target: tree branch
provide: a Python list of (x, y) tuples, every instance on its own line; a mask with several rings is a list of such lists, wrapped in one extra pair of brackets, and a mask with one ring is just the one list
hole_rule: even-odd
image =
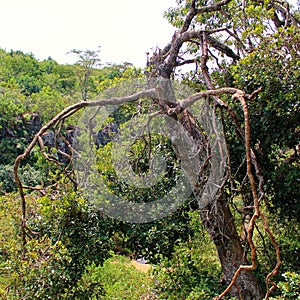
[(209, 35), (207, 37), (208, 41), (211, 46), (219, 51), (224, 54), (231, 58), (235, 61), (239, 60), (240, 58), (240, 56), (234, 53), (233, 50), (213, 37)]
[(35, 145), (39, 142), (41, 147), (41, 150), (45, 158), (56, 163), (60, 165), (57, 160), (48, 156), (43, 149), (43, 144), (42, 137), (45, 132), (67, 117), (71, 116), (80, 110), (85, 107), (103, 106), (112, 105), (118, 105), (134, 101), (145, 98), (157, 99), (157, 94), (155, 89), (149, 89), (129, 96), (118, 98), (113, 98), (105, 100), (101, 99), (93, 101), (82, 101), (68, 107), (63, 110), (58, 114), (54, 117), (37, 132), (31, 142), (21, 155), (16, 158), (14, 164), (14, 179), (18, 187), (19, 193), (21, 198), (22, 218), (21, 227), (23, 247), (27, 244), (26, 237), (26, 199), (24, 190), (24, 186), (18, 174), (19, 166), (22, 160), (26, 159), (31, 152)]
[[(277, 262), (276, 266), (270, 274), (266, 277), (267, 289), (266, 299), (268, 299), (270, 293), (276, 286), (276, 284), (270, 280), (270, 277), (274, 276), (278, 271), (281, 264), (280, 253), (280, 248), (276, 242), (274, 237), (268, 226), (267, 220), (264, 215), (260, 212), (259, 203), (259, 199), (258, 195), (255, 181), (254, 176), (252, 170), (252, 163), (250, 131), (250, 121), (248, 108), (245, 95), (246, 94), (237, 93), (233, 95), (233, 99), (239, 100), (242, 106), (244, 115), (245, 125), (245, 141), (246, 153), (247, 175), (249, 179), (252, 193), (253, 200), (253, 204), (254, 212), (249, 223), (247, 230), (247, 240), (250, 247), (251, 253), (251, 265), (241, 265), (237, 270), (233, 277), (231, 282), (223, 292), (218, 296), (214, 299), (221, 299), (228, 293), (235, 283), (239, 275), (242, 270), (248, 270), (248, 271), (256, 269), (257, 265), (256, 253), (256, 249), (252, 238), (253, 236), (254, 226), (257, 219), (261, 217), (264, 223), (264, 227), (269, 236), (274, 247), (276, 251), (277, 258)], [(267, 287), (269, 282), (271, 282), (272, 286), (271, 288)]]
[(191, 4), (190, 9), (187, 15), (183, 26), (181, 30), (181, 33), (187, 31), (194, 17), (200, 14), (204, 13), (217, 11), (221, 9), (221, 7), (231, 2), (231, 0), (223, 0), (219, 2), (197, 8), (196, 7), (196, 2), (197, 1), (193, 0)]

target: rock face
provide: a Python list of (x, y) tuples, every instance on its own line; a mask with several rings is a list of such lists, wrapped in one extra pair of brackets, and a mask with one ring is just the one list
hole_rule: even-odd
[(32, 136), (37, 133), (40, 129), (42, 125), (40, 116), (38, 114), (34, 113), (27, 113), (22, 115), (24, 125), (26, 130), (30, 136)]
[(114, 123), (112, 123), (105, 125), (96, 135), (96, 145), (99, 147), (104, 146), (113, 139), (114, 135), (118, 132), (118, 125)]
[[(4, 124), (4, 126), (0, 127), (0, 163), (8, 164), (12, 163), (16, 156), (23, 152), (27, 144), (31, 141), (34, 136), (42, 127), (42, 122), (39, 114), (27, 112), (19, 116), (9, 124)], [(52, 130), (44, 133), (42, 137), (46, 150), (57, 158), (62, 163), (67, 164), (69, 163), (70, 147), (67, 145), (73, 145), (77, 134), (79, 133), (79, 128), (75, 126), (69, 125), (63, 132), (62, 134), (58, 135)], [(114, 123), (111, 123), (106, 125), (99, 131), (94, 134), (94, 142), (97, 147), (103, 147), (112, 140), (114, 136), (118, 131), (118, 125)], [(1, 143), (7, 149), (12, 149), (9, 158), (1, 149)], [(51, 148), (55, 148), (57, 151), (51, 151)], [(24, 145), (22, 147), (16, 146), (20, 144)]]
[(0, 137), (1, 139), (6, 138), (10, 139), (19, 138), (26, 138), (26, 141), (27, 140), (31, 139), (34, 135), (34, 134), (38, 132), (41, 127), (41, 120), (39, 115), (35, 113), (25, 113), (21, 115), (20, 115), (16, 118), (9, 124), (4, 124), (1, 129), (0, 133)]
[(51, 148), (53, 148), (57, 149), (57, 158), (61, 163), (68, 164), (69, 160), (68, 155), (71, 155), (70, 147), (68, 146), (73, 145), (76, 134), (79, 129), (75, 126), (68, 126), (65, 131), (64, 134), (58, 135), (53, 131), (49, 131), (44, 133), (42, 137), (44, 145), (44, 146), (48, 148), (48, 152)]
[[(58, 136), (52, 131), (45, 132), (42, 138), (43, 138), (44, 146), (46, 146), (48, 149), (55, 148), (58, 150), (57, 157), (59, 161), (65, 164), (69, 163), (69, 160), (66, 155), (62, 155), (64, 154), (71, 155), (70, 149), (68, 145), (73, 145), (77, 135), (80, 135), (80, 129), (75, 126), (68, 126), (65, 132), (62, 136)], [(97, 147), (102, 147), (112, 141), (115, 135), (118, 131), (118, 126), (114, 123), (103, 126), (101, 130), (95, 133), (93, 137), (94, 142)]]
[(0, 123), (0, 164), (5, 165), (11, 165), (14, 161), (17, 156), (22, 153), (27, 145), (36, 133), (41, 127), (41, 120), (39, 115), (34, 113), (25, 113), (10, 120)]

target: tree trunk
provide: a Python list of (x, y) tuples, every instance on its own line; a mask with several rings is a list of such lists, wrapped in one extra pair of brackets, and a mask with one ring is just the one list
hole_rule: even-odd
[[(241, 264), (246, 264), (244, 252), (242, 245), (235, 226), (231, 212), (224, 195), (222, 195), (209, 207), (203, 209), (200, 213), (202, 221), (209, 233), (216, 247), (221, 264), (225, 283), (228, 285), (236, 271)], [(239, 275), (236, 283), (230, 291), (231, 295), (237, 297), (237, 299), (250, 300), (260, 300), (264, 298), (262, 290), (259, 286), (255, 277), (251, 271), (242, 271)]]
[[(245, 255), (240, 238), (237, 232), (231, 212), (224, 194), (220, 191), (220, 195), (216, 197), (215, 201), (207, 206), (200, 211), (201, 218), (203, 223), (210, 235), (216, 247), (221, 264), (225, 283), (228, 285), (236, 272), (240, 265), (248, 263), (245, 260)], [(235, 285), (230, 291), (231, 295), (244, 300), (260, 300), (264, 298), (262, 291), (253, 273), (249, 271), (242, 271), (239, 275)], [(181, 117), (177, 119), (185, 128), (193, 138), (195, 142), (203, 146), (204, 152), (202, 155), (208, 155), (207, 147), (211, 147), (210, 146), (206, 138), (191, 114), (185, 110), (181, 113)], [(203, 178), (205, 178), (202, 171), (201, 178), (199, 177), (197, 186), (195, 188), (195, 195), (201, 196), (203, 189)]]
[[(216, 247), (221, 264), (225, 283), (229, 284), (240, 265), (246, 264), (244, 250), (242, 246), (241, 241), (237, 232), (231, 212), (224, 194), (220, 191), (220, 195), (216, 197), (214, 202), (209, 204), (206, 208), (201, 209), (200, 214), (204, 225), (208, 231)], [(171, 108), (177, 105), (170, 80), (168, 79), (160, 79), (158, 88), (160, 104), (165, 113), (171, 117), (177, 119), (193, 139), (199, 150), (198, 154), (202, 161), (208, 159), (211, 151), (209, 141), (190, 112), (185, 109), (179, 113), (173, 113)], [(232, 296), (236, 297), (243, 300), (260, 300), (264, 298), (262, 291), (254, 275), (249, 271), (242, 271), (239, 275), (235, 285), (232, 288), (230, 292)], [(199, 173), (198, 182), (194, 188), (194, 193), (200, 200), (208, 173), (210, 169), (203, 166)]]

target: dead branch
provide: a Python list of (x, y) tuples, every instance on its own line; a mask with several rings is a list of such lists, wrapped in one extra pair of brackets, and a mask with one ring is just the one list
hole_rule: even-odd
[(22, 242), (24, 247), (27, 243), (26, 238), (27, 235), (26, 230), (26, 199), (23, 185), (18, 173), (20, 164), (22, 160), (26, 159), (36, 144), (39, 143), (41, 147), (41, 151), (43, 155), (47, 160), (55, 163), (60, 166), (61, 166), (57, 159), (49, 156), (44, 149), (42, 137), (44, 133), (67, 117), (71, 116), (83, 108), (88, 107), (100, 106), (113, 105), (118, 105), (138, 100), (143, 98), (147, 98), (156, 99), (157, 97), (155, 89), (148, 90), (142, 91), (132, 95), (120, 98), (113, 98), (105, 100), (100, 99), (93, 101), (85, 101), (79, 102), (66, 108), (54, 117), (37, 132), (31, 142), (21, 155), (17, 157), (14, 163), (14, 179), (17, 184), (19, 192), (21, 199), (21, 222)]
[[(207, 34), (205, 33), (203, 33), (202, 40), (202, 47), (201, 66), (201, 70), (205, 80), (207, 88), (210, 89), (214, 89), (208, 70), (207, 64), (208, 58), (208, 51), (207, 38)], [(226, 107), (226, 106), (222, 100), (216, 95), (212, 97), (214, 98), (216, 104), (220, 105), (222, 107)]]
[[(268, 223), (266, 217), (265, 218), (264, 214), (260, 213), (260, 217), (261, 217), (264, 224), (264, 228), (265, 230), (268, 234), (270, 239), (273, 246), (276, 251), (277, 262), (275, 267), (267, 276), (265, 281), (266, 281), (267, 292), (265, 296), (265, 299), (268, 299), (272, 291), (277, 287), (276, 283), (271, 280), (271, 277), (275, 276), (278, 272), (281, 264), (282, 263), (281, 258), (280, 247), (277, 243), (268, 225)], [(271, 287), (269, 287), (269, 285), (271, 282)]]

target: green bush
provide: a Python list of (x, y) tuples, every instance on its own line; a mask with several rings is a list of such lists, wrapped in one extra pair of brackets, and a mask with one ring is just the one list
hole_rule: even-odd
[(154, 273), (156, 280), (156, 290), (160, 297), (165, 300), (191, 299), (212, 299), (221, 288), (220, 284), (221, 270), (217, 255), (213, 245), (208, 235), (204, 230), (197, 212), (192, 212), (190, 225), (195, 232), (194, 237), (187, 242), (185, 242), (178, 246), (176, 248), (172, 258), (163, 260), (159, 266), (155, 268)]
[(106, 260), (102, 266), (93, 264), (87, 266), (85, 272), (75, 288), (72, 289), (73, 299), (80, 300), (84, 299), (97, 300), (124, 300), (122, 299), (131, 300), (137, 300), (149, 293), (151, 288), (152, 282), (153, 281), (149, 273), (142, 272), (138, 270), (131, 264), (128, 258), (121, 256), (113, 255), (112, 257)]
[(300, 298), (300, 274), (298, 274), (294, 272), (287, 272), (281, 275), (285, 278), (285, 281), (282, 281), (278, 283), (278, 288), (280, 289), (281, 295), (275, 298), (271, 298), (270, 300), (278, 299), (282, 299), (289, 300), (287, 299), (294, 300), (299, 300)]
[[(13, 165), (0, 165), (0, 194), (12, 192), (14, 192), (17, 190), (17, 186), (14, 180)], [(26, 165), (20, 168), (19, 174), (21, 174), (21, 179), (24, 185), (32, 186), (36, 186), (41, 184), (43, 181), (43, 175), (42, 170), (36, 169), (27, 164)]]
[(71, 280), (65, 270), (65, 262), (70, 259), (66, 248), (59, 242), (53, 245), (47, 237), (41, 237), (40, 241), (34, 239), (27, 242), (25, 250), (21, 249), (21, 242), (16, 236), (16, 240), (12, 239), (6, 239), (6, 246), (5, 259), (2, 260), (0, 270), (0, 293), (1, 299), (59, 299), (62, 292), (72, 284)]

